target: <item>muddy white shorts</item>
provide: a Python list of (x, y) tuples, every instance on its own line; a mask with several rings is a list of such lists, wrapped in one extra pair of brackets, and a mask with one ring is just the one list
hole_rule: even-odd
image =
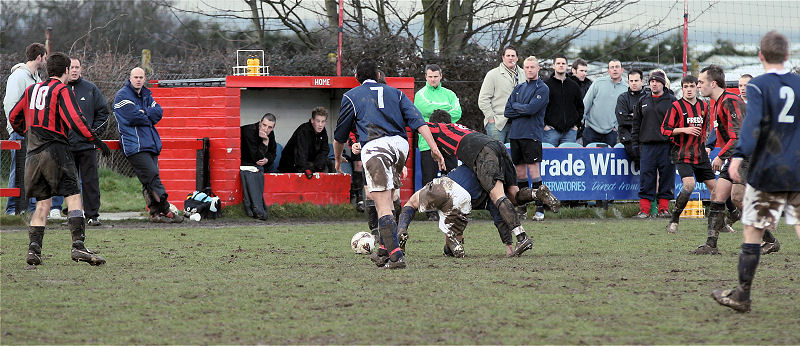
[(743, 213), (741, 219), (742, 224), (752, 226), (761, 229), (772, 229), (779, 222), (782, 212), (786, 217), (786, 223), (790, 225), (797, 224), (800, 210), (800, 192), (766, 192), (760, 191), (747, 184), (744, 195), (743, 206)]
[(390, 137), (384, 137), (372, 140), (365, 144), (362, 149), (361, 156), (364, 167), (365, 175), (369, 191), (383, 191), (401, 188), (402, 169), (405, 165), (408, 156), (409, 146), (408, 140), (400, 136), (392, 136)]

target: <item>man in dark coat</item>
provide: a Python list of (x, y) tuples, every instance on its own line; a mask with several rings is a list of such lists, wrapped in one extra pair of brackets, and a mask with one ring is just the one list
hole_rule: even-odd
[(283, 151), (279, 168), (280, 172), (287, 173), (305, 173), (308, 178), (312, 177), (314, 172), (333, 172), (328, 156), (330, 151), (327, 132), (325, 128), (328, 117), (328, 111), (323, 107), (317, 107), (312, 110), (310, 121), (299, 126), (295, 131), (287, 143)]

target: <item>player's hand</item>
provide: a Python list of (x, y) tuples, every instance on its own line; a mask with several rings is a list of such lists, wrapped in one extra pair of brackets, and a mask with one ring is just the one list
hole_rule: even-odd
[(263, 165), (267, 164), (268, 160), (267, 158), (263, 158), (259, 160), (255, 163), (259, 166), (265, 166)]
[(732, 159), (729, 166), (728, 171), (730, 176), (733, 180), (734, 182), (739, 183), (744, 183), (741, 178), (741, 176), (739, 173), (739, 169), (742, 159)]
[(722, 167), (723, 162), (718, 156), (714, 158), (712, 162), (712, 169), (715, 171), (720, 171)]
[(512, 245), (510, 244), (506, 244), (506, 255), (507, 257), (511, 257), (513, 255), (514, 249)]
[(693, 136), (700, 136), (702, 132), (701, 128), (699, 127), (688, 127), (684, 130), (686, 134)]
[(434, 160), (438, 163), (438, 166), (441, 171), (446, 171), (446, 165), (443, 157), (441, 153), (438, 149), (439, 148), (432, 147), (431, 150), (431, 155)]
[(111, 151), (109, 147), (101, 140), (99, 138), (95, 137), (92, 143), (96, 145), (101, 151), (101, 152), (104, 157), (107, 157), (111, 155)]
[(352, 154), (356, 155), (360, 154), (361, 148), (361, 147), (360, 143), (354, 143), (351, 147)]

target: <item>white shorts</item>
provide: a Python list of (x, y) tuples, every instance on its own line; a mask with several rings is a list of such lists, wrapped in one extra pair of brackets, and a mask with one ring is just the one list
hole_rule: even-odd
[(766, 192), (760, 191), (747, 184), (744, 195), (743, 206), (743, 211), (741, 219), (742, 224), (751, 226), (761, 229), (773, 229), (780, 219), (782, 212), (786, 217), (786, 223), (790, 225), (797, 224), (800, 210), (800, 192)]
[(439, 217), (439, 227), (442, 232), (446, 234), (453, 229), (454, 225), (448, 216), (462, 216), (466, 217), (471, 211), (471, 196), (464, 188), (448, 177), (436, 178), (426, 185), (420, 190), (419, 201), (419, 212), (434, 211), (438, 211)]
[(361, 156), (368, 188), (370, 192), (397, 189), (401, 187), (402, 170), (405, 165), (408, 155), (409, 147), (408, 140), (400, 136), (392, 136), (390, 137), (383, 137), (370, 141), (363, 146)]

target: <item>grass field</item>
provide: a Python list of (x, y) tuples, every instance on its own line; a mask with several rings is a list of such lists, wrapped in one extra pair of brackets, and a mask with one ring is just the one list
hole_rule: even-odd
[(2, 232), (0, 240), (0, 314), (0, 343), (5, 344), (209, 344), (625, 344), (800, 344), (800, 243), (790, 228), (783, 224), (776, 233), (784, 247), (777, 253), (762, 257), (754, 285), (753, 312), (741, 315), (718, 305), (708, 296), (712, 289), (734, 287), (740, 234), (723, 234), (719, 242), (723, 255), (700, 257), (686, 254), (704, 239), (705, 220), (684, 220), (679, 235), (666, 235), (664, 220), (554, 220), (543, 223), (525, 222), (535, 242), (534, 249), (517, 258), (505, 259), (497, 233), (488, 221), (477, 220), (465, 231), (467, 258), (455, 259), (441, 256), (442, 237), (432, 222), (414, 222), (410, 231), (408, 270), (386, 271), (374, 267), (366, 256), (353, 254), (348, 243), (354, 233), (366, 227), (360, 222), (255, 224), (222, 228), (210, 223), (166, 227), (126, 224), (89, 230), (87, 245), (109, 260), (106, 266), (94, 267), (69, 261), (69, 231), (58, 228), (47, 232), (44, 242), (45, 263), (36, 270), (25, 270), (26, 232)]

